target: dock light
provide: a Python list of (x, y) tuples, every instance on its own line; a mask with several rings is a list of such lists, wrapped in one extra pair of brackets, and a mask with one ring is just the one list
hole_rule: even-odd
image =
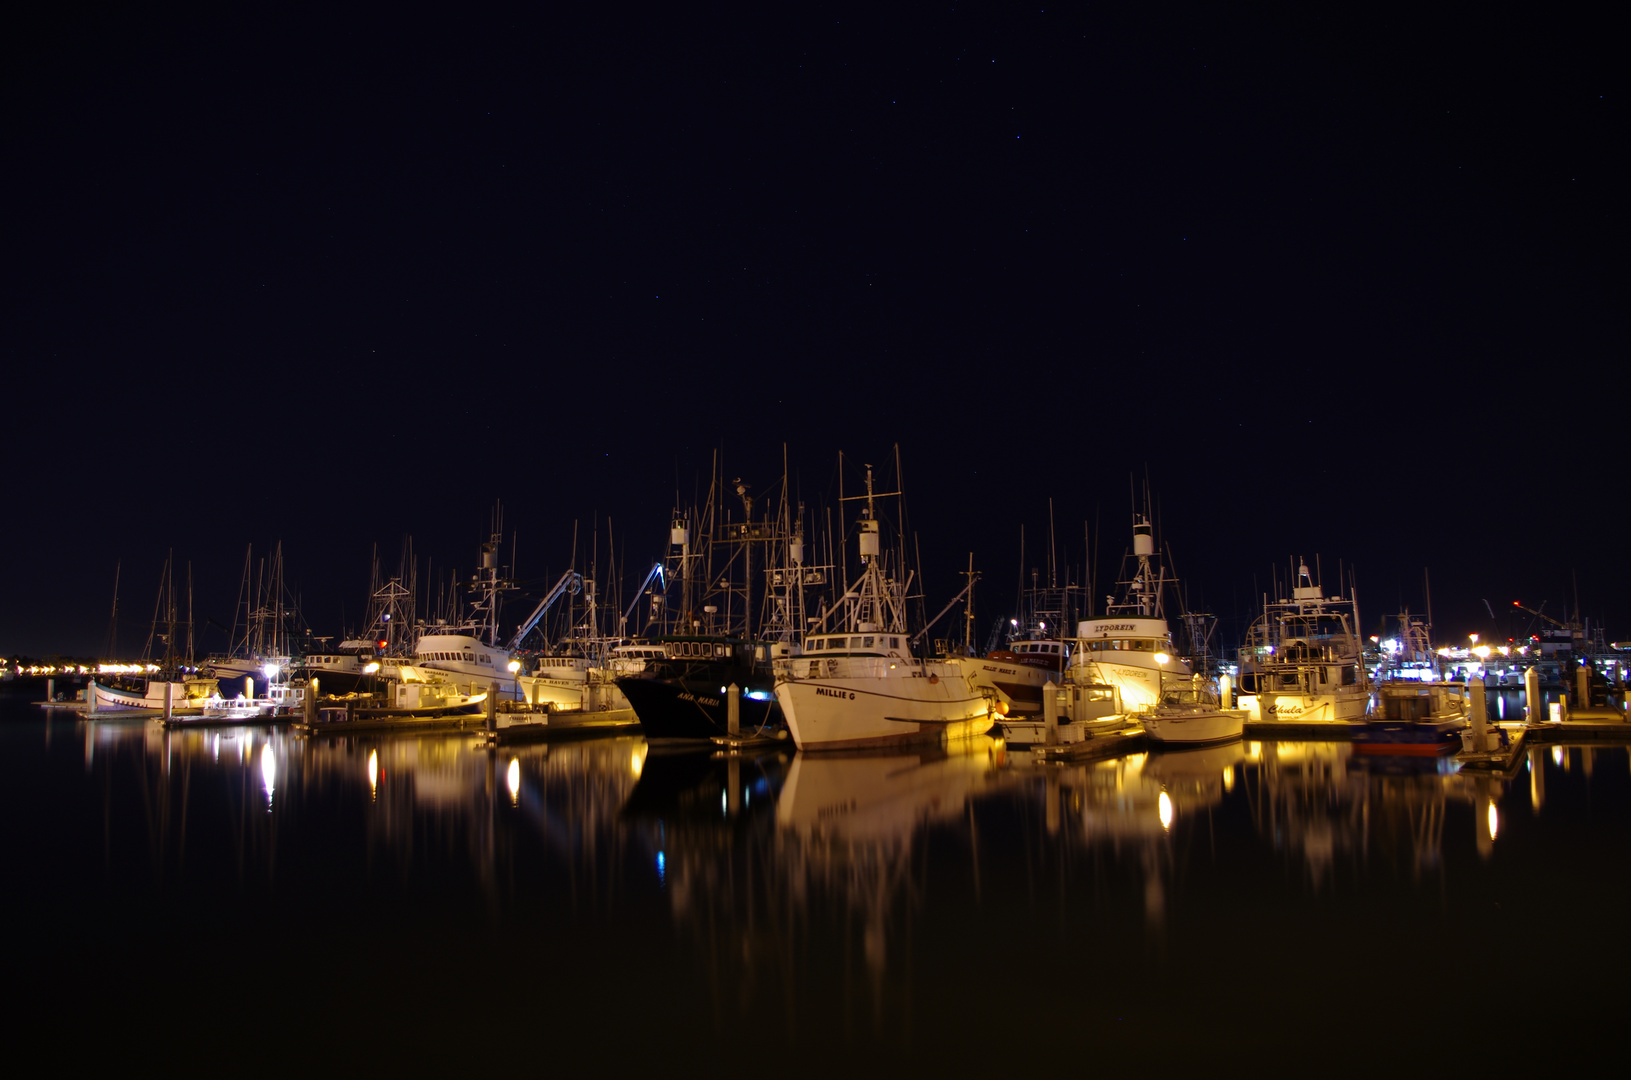
[(263, 667), (263, 673), (269, 682), (280, 672), (280, 666), (275, 663), (266, 663)]
[(1173, 806), (1169, 795), (1163, 791), (1158, 797), (1158, 811), (1161, 824), (1164, 829), (1169, 829), (1173, 818)]
[(512, 675), (517, 673), (521, 667), (520, 661), (512, 660), (507, 664), (507, 669)]
[(1158, 652), (1154, 654), (1154, 660), (1160, 665), (1165, 665), (1171, 659), (1169, 655), (1163, 652)]
[(1479, 634), (1475, 633), (1472, 633), (1468, 635), (1471, 643), (1475, 645), (1479, 642)]
[(1487, 659), (1492, 651), (1487, 645), (1481, 645), (1471, 650), (1473, 654), (1477, 655), (1482, 660)]
[(371, 662), (363, 668), (363, 673), (371, 675), (377, 673), (380, 669), (380, 664), (377, 662)]

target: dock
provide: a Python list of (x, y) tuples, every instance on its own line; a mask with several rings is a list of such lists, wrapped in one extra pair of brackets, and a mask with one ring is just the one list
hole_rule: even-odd
[(1617, 720), (1611, 712), (1605, 715), (1581, 717), (1573, 715), (1561, 721), (1546, 721), (1532, 722), (1526, 725), (1528, 738), (1540, 743), (1560, 744), (1631, 741), (1631, 720), (1621, 714)]
[(638, 735), (642, 731), (633, 708), (588, 711), (582, 710), (519, 710), (496, 713), (494, 726), (489, 730), (483, 717), (474, 717), (486, 742), (491, 745), (504, 745), (564, 738), (581, 738), (611, 735)]
[(1039, 743), (1027, 747), (1033, 764), (1072, 764), (1103, 758), (1114, 757), (1144, 749), (1149, 741), (1142, 725), (1129, 724), (1085, 733), (1081, 739), (1053, 744)]

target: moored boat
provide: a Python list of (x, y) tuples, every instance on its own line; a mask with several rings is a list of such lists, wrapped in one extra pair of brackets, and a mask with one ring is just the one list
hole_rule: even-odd
[(1246, 716), (1245, 710), (1223, 708), (1214, 692), (1202, 685), (1188, 688), (1166, 687), (1159, 703), (1145, 708), (1138, 714), (1138, 718), (1151, 742), (1171, 745), (1201, 745), (1230, 741), (1241, 737)]
[(970, 682), (960, 662), (915, 657), (905, 624), (905, 588), (901, 576), (886, 569), (870, 465), (867, 469), (865, 505), (859, 525), (860, 577), (804, 638), (802, 652), (779, 663), (774, 690), (796, 745), (802, 750), (833, 750), (935, 743), (986, 733), (994, 721), (990, 699)]

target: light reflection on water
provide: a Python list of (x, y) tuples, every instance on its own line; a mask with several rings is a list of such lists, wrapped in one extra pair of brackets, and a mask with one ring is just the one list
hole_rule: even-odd
[[(247, 917), (284, 930), (290, 992), (343, 977), (340, 963), (392, 964), (404, 985), (424, 990), (473, 966), (517, 1017), (545, 1008), (570, 1030), (613, 1032), (600, 1000), (662, 1000), (658, 1013), (637, 1010), (643, 1030), (683, 1044), (725, 1035), (765, 1049), (802, 1046), (812, 1062), (843, 1047), (963, 1062), (943, 1041), (951, 1016), (1061, 1026), (1104, 1040), (1155, 1038), (1179, 1011), (1216, 1035), (1238, 1030), (1252, 1001), (1276, 1000), (1293, 1043), (1318, 1037), (1316, 1002), (1380, 992), (1431, 975), (1447, 942), (1515, 933), (1520, 912), (1565, 909), (1577, 893), (1598, 904), (1624, 901), (1625, 871), (1600, 867), (1627, 837), (1631, 764), (1623, 747), (1532, 747), (1509, 776), (1472, 775), (1445, 759), (1371, 760), (1336, 742), (1253, 742), (1044, 768), (986, 738), (940, 752), (818, 757), (779, 751), (733, 758), (661, 753), (630, 737), (487, 750), (470, 737), (304, 739), (277, 728), (165, 732), (153, 724), (95, 724), (11, 710), (6, 732), (47, 729), (47, 741), (10, 739), (5, 768), (48, 771), (26, 807), (52, 836), (56, 854), (31, 870), (70, 891), (193, 918)], [(384, 952), (329, 955), (304, 928), (338, 920)], [(150, 956), (136, 970), (183, 978)], [(116, 934), (105, 947), (135, 948)]]

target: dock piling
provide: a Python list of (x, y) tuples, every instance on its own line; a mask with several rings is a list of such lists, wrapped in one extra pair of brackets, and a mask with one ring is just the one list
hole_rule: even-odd
[(1466, 683), (1473, 737), (1473, 750), (1481, 752), (1488, 749), (1488, 734), (1487, 705), (1485, 687), (1482, 679), (1469, 679)]
[(54, 678), (48, 678), (47, 683), (47, 701), (55, 701), (54, 682)]
[(487, 695), (484, 702), (484, 709), (485, 729), (490, 734), (496, 734), (497, 729), (496, 720), (496, 709), (497, 683), (489, 681)]
[(167, 680), (164, 684), (163, 707), (163, 719), (166, 727), (173, 721), (173, 699), (175, 684)]
[(733, 681), (729, 686), (727, 692), (727, 732), (732, 738), (740, 735), (740, 686)]
[(1045, 732), (1045, 745), (1054, 746), (1058, 744), (1058, 702), (1057, 685), (1050, 679), (1044, 684), (1043, 691), (1044, 720)]
[(1229, 674), (1225, 673), (1219, 676), (1219, 697), (1220, 707), (1226, 709), (1234, 709), (1233, 692), (1233, 680)]
[(1534, 666), (1530, 666), (1524, 673), (1525, 701), (1527, 714), (1526, 719), (1530, 724), (1545, 722), (1547, 718), (1541, 694), (1539, 670)]

